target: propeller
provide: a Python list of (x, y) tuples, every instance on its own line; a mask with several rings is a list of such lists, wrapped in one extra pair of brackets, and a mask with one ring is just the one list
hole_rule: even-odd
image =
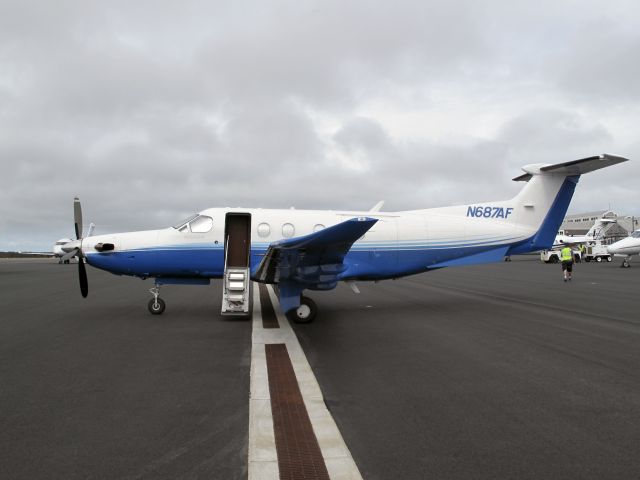
[(81, 204), (79, 198), (75, 196), (74, 201), (74, 224), (76, 236), (76, 240), (69, 243), (62, 247), (66, 254), (62, 259), (63, 261), (69, 259), (74, 256), (78, 256), (79, 281), (81, 294), (85, 299), (88, 294), (88, 282), (82, 249), (82, 235), (83, 229)]

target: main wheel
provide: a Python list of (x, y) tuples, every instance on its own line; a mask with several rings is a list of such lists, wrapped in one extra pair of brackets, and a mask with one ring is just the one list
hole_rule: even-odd
[(287, 318), (291, 321), (298, 323), (304, 324), (313, 322), (317, 314), (317, 307), (314, 301), (310, 297), (301, 296), (301, 304), (297, 309), (293, 309), (286, 313)]
[(158, 296), (157, 301), (155, 299), (151, 299), (148, 304), (148, 308), (151, 314), (158, 315), (162, 314), (165, 310), (166, 306), (165, 302), (160, 298)]

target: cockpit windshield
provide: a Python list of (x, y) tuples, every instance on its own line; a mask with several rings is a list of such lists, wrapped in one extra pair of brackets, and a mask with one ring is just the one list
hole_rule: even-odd
[(176, 228), (179, 232), (206, 233), (211, 231), (213, 227), (213, 220), (211, 217), (204, 215), (194, 215), (186, 221), (172, 228)]
[(640, 238), (640, 230), (635, 230), (637, 231), (633, 232), (632, 237), (635, 238)]

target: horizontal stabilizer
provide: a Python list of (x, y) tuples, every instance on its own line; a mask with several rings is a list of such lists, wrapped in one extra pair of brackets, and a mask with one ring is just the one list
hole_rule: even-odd
[[(595, 156), (551, 165), (540, 166), (538, 171), (539, 175), (545, 173), (562, 174), (569, 176), (585, 174), (599, 169), (627, 161), (629, 160), (624, 157), (608, 154), (603, 154)], [(523, 167), (526, 173), (513, 179), (515, 181), (529, 181), (533, 175), (537, 173), (530, 171), (527, 167)]]

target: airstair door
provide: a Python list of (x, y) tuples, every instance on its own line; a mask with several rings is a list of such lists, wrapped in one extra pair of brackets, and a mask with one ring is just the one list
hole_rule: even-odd
[(227, 213), (225, 220), (225, 261), (223, 283), (222, 314), (244, 316), (249, 314), (250, 304), (250, 271), (251, 223), (251, 215), (247, 213)]

